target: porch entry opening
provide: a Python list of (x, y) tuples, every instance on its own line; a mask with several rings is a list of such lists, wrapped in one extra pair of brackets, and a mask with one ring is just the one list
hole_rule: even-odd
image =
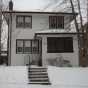
[[(27, 62), (27, 64), (31, 64), (31, 65), (39, 65), (40, 61), (41, 58), (40, 58), (40, 43), (38, 39), (31, 39), (30, 41), (29, 39), (18, 39), (16, 40), (16, 52), (17, 54), (25, 54), (26, 59), (24, 58), (24, 61)], [(27, 56), (27, 57), (26, 56)], [(25, 60), (26, 60), (26, 61)], [(25, 64), (26, 64), (26, 63)]]

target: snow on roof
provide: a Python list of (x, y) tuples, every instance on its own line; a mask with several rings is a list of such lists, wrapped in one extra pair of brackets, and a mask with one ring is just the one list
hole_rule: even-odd
[(55, 33), (59, 34), (57, 33), (66, 34), (70, 34), (68, 33), (73, 34), (71, 33), (75, 34), (74, 33), (76, 34), (77, 33), (76, 30), (72, 30), (62, 29), (48, 29), (46, 30), (41, 30), (34, 33), (37, 34), (42, 34), (46, 33), (44, 34), (51, 33)]

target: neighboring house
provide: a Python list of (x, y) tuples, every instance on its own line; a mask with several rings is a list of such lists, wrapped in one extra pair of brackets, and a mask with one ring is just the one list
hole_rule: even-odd
[(4, 51), (1, 51), (0, 61), (0, 65), (7, 65), (8, 63), (7, 51), (3, 50)]

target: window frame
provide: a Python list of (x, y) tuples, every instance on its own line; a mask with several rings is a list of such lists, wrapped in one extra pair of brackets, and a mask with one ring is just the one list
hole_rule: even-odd
[[(16, 39), (16, 54), (39, 54), (39, 41), (38, 39)], [(31, 46), (30, 49), (31, 47), (31, 52), (24, 52), (25, 44), (24, 44), (26, 41), (30, 41), (31, 45)], [(23, 41), (23, 53), (22, 51), (21, 53), (17, 51), (17, 41), (21, 41), (19, 40)], [(37, 49), (38, 49), (37, 51), (33, 52), (32, 49), (32, 41), (37, 41), (38, 43)]]
[[(16, 42), (16, 53), (19, 54), (23, 54), (23, 49), (22, 52), (18, 52), (18, 51), (17, 47), (18, 49), (17, 41), (22, 41), (23, 43), (22, 39), (17, 39)], [(24, 42), (23, 45), (24, 47)], [(22, 46), (22, 48), (23, 48), (23, 47)]]
[[(16, 28), (32, 28), (32, 16), (30, 15), (17, 15), (16, 18)], [(31, 19), (30, 25), (31, 24), (29, 27), (25, 26), (26, 25), (25, 18), (28, 17)], [(19, 26), (18, 18), (21, 17), (23, 18), (23, 26)]]
[[(74, 52), (74, 48), (73, 48), (73, 37), (47, 37), (47, 53), (73, 53)], [(53, 48), (50, 48), (50, 46), (48, 45), (49, 44), (49, 41), (48, 41), (49, 38), (51, 38), (52, 40), (55, 40), (55, 39), (52, 39), (52, 38), (57, 38), (58, 42), (60, 38), (63, 40), (62, 42), (64, 43), (62, 45), (63, 48), (61, 50), (59, 50), (59, 47), (58, 47), (54, 45), (54, 47)], [(71, 46), (70, 46), (71, 50), (68, 48), (68, 46), (66, 46), (66, 44), (67, 42), (66, 41), (67, 39), (70, 39)], [(54, 44), (57, 44), (54, 42)], [(54, 50), (52, 50), (54, 48)], [(66, 50), (68, 48), (68, 50)], [(57, 42), (57, 41), (56, 41)], [(50, 44), (51, 44), (51, 43)], [(58, 49), (58, 50), (57, 50)]]
[[(64, 16), (60, 16), (53, 15), (49, 16), (49, 29), (64, 29)], [(53, 24), (52, 20), (53, 18), (56, 19), (55, 23), (56, 21), (55, 27), (50, 26)], [(58, 26), (59, 20), (57, 19), (62, 18), (61, 24), (62, 23), (61, 25), (63, 26), (61, 27)]]

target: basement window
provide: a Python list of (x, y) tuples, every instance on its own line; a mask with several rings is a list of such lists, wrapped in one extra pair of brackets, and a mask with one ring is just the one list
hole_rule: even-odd
[(64, 28), (64, 16), (49, 16), (49, 28), (51, 29), (55, 29), (62, 28), (60, 29)]
[(19, 28), (32, 28), (32, 16), (22, 16), (20, 15), (16, 17), (16, 27)]
[(31, 40), (21, 39), (17, 39), (16, 42), (16, 53), (18, 54), (22, 53), (20, 54), (30, 54), (28, 53), (32, 54), (39, 53), (39, 40)]
[(48, 37), (47, 40), (47, 52), (50, 53), (69, 53), (73, 52), (73, 38), (71, 37)]

